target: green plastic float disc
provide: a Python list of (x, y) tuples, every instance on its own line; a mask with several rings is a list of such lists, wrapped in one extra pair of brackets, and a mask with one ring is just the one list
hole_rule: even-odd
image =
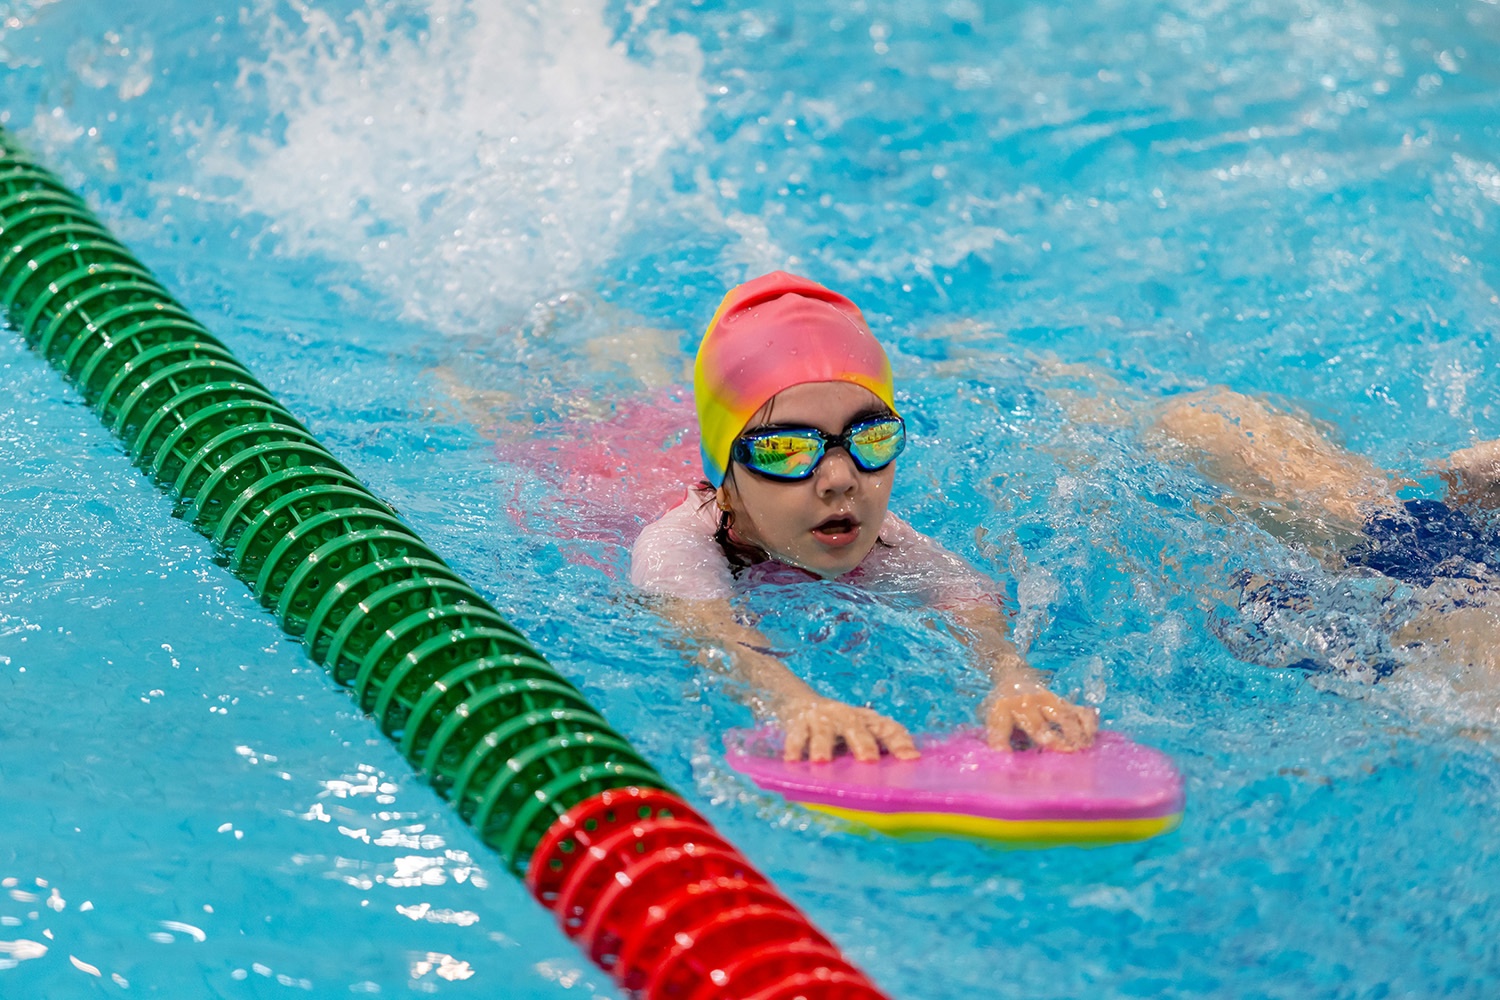
[[(94, 242), (117, 245), (111, 233), (98, 225), (80, 225), (76, 220), (20, 231), (8, 232), (0, 228), (0, 285), (7, 288), (23, 268), (27, 269), (32, 258), (56, 246), (75, 244), (82, 242)], [(5, 226), (5, 220), (0, 219), (0, 227)]]
[[(76, 340), (97, 324), (101, 309), (110, 307), (94, 301), (93, 290), (110, 286), (113, 294), (120, 295), (126, 282), (141, 286), (140, 293), (127, 295), (126, 301), (170, 301), (164, 289), (154, 285), (154, 277), (126, 264), (110, 263), (88, 266), (51, 280), (37, 293), (28, 316), (35, 315), (36, 349), (52, 364), (57, 365)], [(93, 301), (92, 308), (83, 310), (82, 305)]]
[(331, 670), (358, 677), (366, 665), (375, 661), (375, 676), (386, 676), (407, 653), (434, 637), (469, 628), (491, 628), (513, 630), (509, 622), (487, 605), (475, 603), (452, 606), (423, 606), (409, 609), (405, 600), (393, 599), (380, 605), (372, 594), (357, 610), (377, 626), (384, 623), (382, 630), (361, 630), (335, 647), (331, 641), (325, 665)]
[[(53, 344), (69, 317), (77, 316), (80, 326), (88, 323), (94, 315), (122, 303), (136, 301), (165, 301), (164, 292), (155, 284), (137, 277), (128, 277), (118, 281), (84, 281), (77, 287), (64, 287), (55, 282), (45, 285), (26, 300), (26, 311), (17, 324), (20, 332), (30, 346), (37, 349), (50, 361), (64, 356), (73, 338), (66, 338), (68, 342), (54, 349)], [(13, 320), (23, 301), (17, 298), (12, 308)], [(48, 340), (45, 350), (42, 345), (44, 336)]]
[(403, 557), (382, 560), (356, 569), (343, 578), (335, 581), (320, 581), (317, 588), (323, 594), (316, 604), (290, 587), (283, 594), (277, 609), (285, 631), (294, 636), (302, 636), (318, 663), (323, 663), (327, 638), (332, 636), (357, 604), (372, 593), (399, 580), (421, 577), (442, 579), (463, 583), (446, 565), (428, 560)]
[(29, 207), (11, 216), (0, 216), (0, 245), (11, 246), (40, 231), (47, 230), (68, 239), (112, 239), (112, 235), (96, 219), (84, 212), (58, 204), (41, 204)]
[(260, 388), (242, 382), (226, 381), (199, 384), (188, 388), (167, 400), (146, 420), (129, 445), (130, 457), (133, 463), (148, 469), (169, 437), (187, 420), (202, 410), (226, 404), (281, 408), (273, 395)]
[(62, 203), (77, 211), (88, 212), (87, 207), (76, 195), (59, 188), (49, 186), (43, 188), (9, 192), (0, 197), (0, 219), (36, 204)]
[(38, 272), (24, 273), (18, 278), (12, 300), (15, 306), (29, 302), (22, 333), (52, 362), (63, 356), (67, 344), (58, 345), (59, 317), (74, 313), (96, 297), (95, 290), (107, 288), (121, 295), (128, 289), (134, 293), (128, 300), (151, 299), (170, 302), (170, 296), (149, 273), (127, 264), (110, 263), (87, 266), (54, 276), (44, 275)]
[(27, 190), (15, 190), (0, 196), (0, 219), (12, 219), (26, 213), (27, 208), (40, 207), (40, 205), (62, 205), (75, 213), (88, 217), (90, 221), (98, 225), (99, 220), (79, 198), (72, 193), (49, 186), (47, 187), (33, 187)]
[(232, 456), (211, 473), (192, 497), (180, 496), (177, 501), (184, 505), (182, 517), (209, 535), (213, 528), (227, 513), (234, 500), (247, 489), (265, 477), (288, 468), (307, 466), (343, 468), (320, 444), (308, 444), (291, 440), (275, 440), (247, 448)]
[(178, 362), (151, 374), (137, 384), (123, 383), (112, 393), (101, 394), (96, 410), (118, 436), (130, 444), (150, 418), (166, 401), (190, 387), (215, 382), (236, 381), (259, 385), (242, 365), (220, 359), (203, 359)]
[[(148, 454), (142, 454), (142, 466), (159, 482), (175, 482), (192, 462), (207, 462), (212, 468), (243, 448), (274, 439), (313, 441), (313, 436), (277, 403), (245, 395), (194, 409), (185, 417), (167, 403), (141, 428), (136, 445), (153, 436), (160, 442)], [(164, 409), (173, 428), (164, 435), (153, 433), (163, 425), (154, 422)], [(245, 431), (253, 440), (241, 440), (234, 432), (254, 427), (259, 431)], [(266, 432), (283, 427), (287, 433), (269, 436)]]
[(15, 195), (33, 191), (48, 191), (69, 196), (78, 207), (87, 209), (85, 202), (62, 183), (59, 179), (43, 168), (29, 164), (21, 164), (11, 161), (0, 167), (0, 198), (9, 198)]
[[(136, 436), (167, 402), (197, 385), (227, 382), (252, 385), (270, 396), (266, 389), (247, 373), (244, 366), (215, 360), (204, 360), (173, 364), (134, 384), (119, 382), (110, 393), (101, 392), (95, 403), (95, 411), (126, 443), (130, 450), (135, 450)], [(127, 423), (131, 433), (123, 433)]]
[[(26, 242), (14, 247), (8, 254), (0, 258), (0, 282), (5, 282), (5, 301), (12, 301), (34, 280), (41, 278), (48, 280), (93, 264), (120, 263), (140, 267), (127, 250), (112, 242), (97, 239), (83, 240), (70, 240), (58, 241), (40, 252), (29, 253)], [(13, 261), (20, 265), (14, 273), (9, 272)]]
[[(0, 272), (0, 288), (9, 288), (29, 270), (31, 259), (51, 248), (89, 242), (112, 242), (112, 238), (107, 231), (73, 223), (45, 226), (23, 233), (14, 233), (0, 237), (0, 261), (5, 262)], [(0, 297), (7, 308), (15, 304), (11, 299)]]
[(426, 561), (441, 566), (442, 561), (403, 524), (398, 531), (383, 527), (356, 531), (344, 536), (336, 536), (306, 556), (279, 589), (277, 612), (283, 615), (287, 608), (297, 604), (315, 605), (326, 588), (363, 567), (401, 558)]
[[(414, 538), (410, 528), (390, 514), (367, 507), (335, 509), (321, 513), (301, 522), (284, 534), (266, 557), (254, 587), (263, 605), (273, 607), (278, 603), (281, 593), (293, 578), (298, 568), (338, 541), (363, 531), (382, 530), (401, 533)], [(422, 552), (402, 551), (390, 554), (413, 555), (437, 559), (424, 545)], [(334, 566), (332, 562), (325, 562), (326, 567)]]
[[(486, 787), (493, 776), (524, 751), (561, 735), (595, 733), (621, 739), (596, 710), (581, 701), (564, 701), (567, 686), (545, 681), (530, 683), (525, 702), (542, 702), (546, 707), (522, 709), (487, 732), (471, 727), (466, 732), (478, 738), (462, 742), (450, 740), (435, 773), (446, 780), (432, 782), (457, 801), (467, 797), (471, 790)], [(456, 766), (444, 769), (445, 761), (456, 761)], [(512, 683), (499, 688), (522, 686)]]
[(54, 197), (46, 197), (47, 192), (34, 192), (28, 195), (10, 199), (14, 203), (0, 212), (0, 238), (8, 242), (17, 241), (25, 235), (38, 229), (56, 225), (77, 227), (86, 226), (91, 231), (107, 234), (107, 229), (98, 218), (81, 205), (56, 196), (56, 192), (50, 192)]
[(327, 667), (336, 682), (344, 686), (352, 684), (363, 662), (363, 655), (391, 624), (406, 616), (429, 608), (440, 609), (450, 607), (488, 611), (499, 617), (482, 597), (465, 583), (457, 584), (447, 579), (430, 579), (421, 576), (394, 582), (367, 595), (355, 605), (330, 637), (319, 661)]
[[(153, 457), (150, 472), (159, 483), (172, 483), (171, 490), (185, 505), (198, 494), (212, 474), (230, 460), (257, 447), (268, 444), (297, 443), (322, 448), (310, 434), (298, 425), (284, 424), (274, 420), (263, 420), (204, 430), (201, 422), (186, 422), (165, 440)], [(201, 420), (211, 421), (214, 414), (210, 413)]]
[(170, 315), (162, 315), (153, 303), (133, 303), (93, 318), (83, 333), (76, 337), (60, 363), (66, 374), (77, 382), (81, 391), (90, 402), (100, 395), (113, 374), (124, 361), (153, 347), (168, 343), (194, 342), (224, 346), (221, 341), (198, 324)]
[(482, 658), (514, 654), (540, 657), (539, 653), (507, 622), (504, 627), (472, 626), (437, 634), (421, 642), (396, 662), (371, 655), (366, 657), (354, 686), (355, 696), (361, 707), (369, 712), (387, 685), (400, 685), (402, 679), (411, 678), (412, 684), (404, 693), (395, 695), (404, 711), (413, 707), (433, 679), (461, 664)]
[(165, 439), (151, 458), (150, 470), (159, 483), (176, 482), (195, 468), (202, 476), (189, 479), (193, 496), (204, 486), (210, 473), (232, 457), (250, 448), (273, 442), (299, 442), (321, 447), (313, 436), (279, 405), (251, 399), (239, 399), (198, 410)]
[[(143, 456), (152, 475), (160, 481), (175, 480), (187, 463), (202, 449), (230, 440), (224, 436), (237, 429), (250, 426), (269, 426), (284, 427), (302, 437), (298, 440), (314, 440), (309, 432), (278, 403), (248, 395), (241, 396), (190, 409), (186, 415), (170, 401), (162, 407), (176, 417), (176, 427), (164, 436), (156, 435), (159, 441), (154, 451)], [(138, 436), (138, 442), (151, 436), (152, 424), (149, 420)]]
[(509, 824), (487, 843), (506, 859), (511, 871), (518, 877), (524, 877), (538, 845), (555, 822), (579, 804), (607, 791), (631, 786), (672, 791), (670, 785), (651, 767), (612, 762), (588, 765), (559, 776), (527, 797)]
[(306, 518), (331, 509), (364, 507), (378, 509), (388, 509), (356, 479), (344, 471), (325, 466), (301, 466), (268, 476), (245, 491), (227, 509), (215, 533), (215, 542), (230, 548), (228, 568), (253, 588), (265, 557), (286, 532)]
[(421, 748), (421, 768), (441, 791), (440, 779), (455, 781), (463, 773), (466, 785), (480, 764), (475, 762), (465, 770), (465, 763), (471, 754), (485, 752), (478, 749), (483, 740), (483, 734), (499, 728), (517, 716), (531, 711), (554, 708), (592, 708), (578, 691), (562, 679), (518, 677), (483, 689), (453, 707), (450, 712), (439, 720), (425, 746)]
[(129, 359), (121, 361), (111, 378), (97, 393), (98, 398), (109, 398), (121, 391), (122, 387), (139, 385), (149, 376), (179, 362), (203, 359), (214, 359), (236, 363), (231, 353), (216, 342), (179, 341), (160, 345)]
[[(511, 747), (503, 752), (508, 757), (545, 735), (568, 732), (597, 731), (618, 736), (596, 709), (578, 697), (569, 685), (548, 681), (534, 681), (538, 685), (549, 685), (554, 689), (548, 693), (538, 692), (538, 700), (550, 693), (556, 699), (544, 708), (536, 708), (518, 715), (487, 734), (483, 739), (498, 747)], [(389, 708), (391, 702), (375, 702), (374, 718), (388, 736), (395, 736), (401, 729), (387, 725), (383, 709)]]
[(135, 264), (115, 260), (86, 262), (80, 265), (69, 255), (63, 255), (46, 267), (34, 266), (23, 270), (13, 280), (7, 292), (7, 299), (15, 303), (38, 302), (38, 296), (43, 296), (42, 301), (56, 301), (60, 296), (64, 300), (106, 281), (134, 280), (155, 288), (157, 298), (169, 298), (168, 294), (151, 273)]
[[(160, 292), (146, 283), (135, 279), (95, 283), (65, 301), (50, 299), (45, 293), (33, 306), (33, 310), (40, 310), (48, 303), (60, 303), (60, 308), (51, 313), (44, 325), (29, 342), (55, 366), (80, 339), (93, 339), (91, 332), (99, 326), (97, 320), (122, 305), (134, 303), (159, 303), (164, 301)], [(40, 311), (35, 313), (40, 320)]]
[(631, 765), (646, 769), (650, 767), (621, 737), (585, 730), (550, 737), (528, 747), (506, 761), (477, 793), (472, 790), (462, 798), (455, 795), (452, 800), (487, 844), (499, 837), (516, 815), (527, 796), (557, 778), (593, 764), (618, 766)]
[(249, 455), (266, 446), (297, 446), (322, 450), (304, 430), (273, 422), (259, 422), (227, 428), (202, 442), (187, 456), (175, 458), (163, 449), (173, 449), (181, 441), (180, 432), (176, 442), (169, 437), (152, 458), (153, 470), (160, 473), (157, 477), (178, 500), (178, 513), (192, 505), (210, 477), (220, 471), (227, 462)]
[[(569, 709), (555, 709), (528, 713), (522, 718), (533, 719), (565, 715), (573, 716), (574, 726), (543, 724), (518, 732), (513, 722), (484, 736), (470, 751), (454, 775), (451, 788), (445, 793), (461, 814), (483, 835), (484, 821), (478, 812), (486, 794), (498, 794), (519, 769), (531, 761), (556, 752), (565, 742), (570, 748), (595, 736), (611, 742), (604, 752), (591, 755), (594, 759), (580, 762), (574, 757), (552, 762), (554, 766), (537, 776), (539, 785), (545, 781), (577, 773), (575, 768), (592, 763), (625, 764), (641, 768), (649, 773), (652, 769), (636, 755), (625, 756), (617, 752), (620, 745), (630, 749), (627, 741), (598, 720), (597, 714)], [(506, 810), (513, 816), (515, 807)]]
[[(461, 664), (432, 682), (412, 710), (400, 734), (399, 748), (403, 756), (414, 763), (424, 755), (429, 742), (437, 727), (458, 705), (477, 697), (484, 690), (507, 682), (523, 680), (545, 681), (568, 687), (572, 687), (561, 675), (541, 658), (527, 655), (510, 654), (497, 657), (487, 657)], [(582, 703), (587, 704), (580, 692), (577, 696)]]
[(134, 336), (139, 335), (142, 348), (168, 342), (187, 341), (222, 344), (220, 340), (194, 321), (183, 318), (175, 307), (164, 307), (159, 300), (141, 300), (123, 305), (96, 315), (90, 314), (73, 337), (61, 363), (67, 374), (77, 382), (91, 406), (97, 406), (97, 398), (113, 374), (110, 359), (118, 359), (120, 354), (111, 350), (117, 343), (130, 344)]

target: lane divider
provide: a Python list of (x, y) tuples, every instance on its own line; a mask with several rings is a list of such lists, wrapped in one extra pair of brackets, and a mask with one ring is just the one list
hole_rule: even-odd
[(698, 814), (537, 649), (341, 463), (114, 237), (77, 196), (0, 131), (0, 304), (6, 323), (69, 380), (142, 470), (175, 498), (175, 512), (212, 541), (217, 556), (372, 718), (412, 764), (559, 920), (567, 934), (631, 995), (663, 1000), (877, 1000), (884, 996), (809, 921)]

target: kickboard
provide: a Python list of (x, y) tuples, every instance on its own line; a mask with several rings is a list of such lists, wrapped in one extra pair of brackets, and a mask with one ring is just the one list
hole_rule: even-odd
[(1181, 777), (1170, 759), (1159, 751), (1135, 743), (1117, 732), (1100, 732), (1091, 748), (1073, 753), (1030, 751), (1006, 752), (990, 749), (976, 732), (917, 739), (922, 758), (910, 762), (883, 755), (878, 762), (860, 762), (845, 753), (826, 763), (782, 760), (780, 735), (771, 730), (733, 730), (725, 737), (728, 764), (763, 789), (798, 804), (883, 833), (906, 838), (953, 836), (1018, 846), (1099, 845), (1147, 839), (1177, 827), (1185, 804)]

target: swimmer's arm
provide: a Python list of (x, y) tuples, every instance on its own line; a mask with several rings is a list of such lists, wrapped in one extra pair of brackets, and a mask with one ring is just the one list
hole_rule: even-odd
[(1002, 750), (1032, 744), (1049, 749), (1074, 750), (1089, 746), (1097, 729), (1098, 712), (1075, 705), (1049, 691), (1043, 676), (1027, 664), (1008, 636), (1007, 622), (995, 592), (995, 584), (961, 558), (891, 514), (881, 533), (901, 559), (904, 572), (926, 583), (927, 595), (933, 606), (950, 614), (960, 636), (991, 678), (991, 693), (985, 700), (985, 722), (989, 743)]
[(1091, 745), (1098, 727), (1098, 710), (1074, 704), (1048, 690), (1043, 674), (1029, 666), (1009, 638), (1006, 620), (1002, 610), (992, 602), (973, 602), (949, 607), (948, 612), (959, 627), (958, 634), (990, 674), (991, 691), (985, 702), (985, 720), (989, 744), (998, 749), (1010, 749), (1017, 744), (1034, 744), (1044, 749), (1071, 751)]
[(758, 630), (739, 621), (727, 599), (692, 600), (681, 598), (666, 598), (662, 606), (665, 616), (687, 635), (722, 648), (729, 662), (729, 673), (746, 686), (744, 699), (758, 717), (775, 716), (785, 730), (784, 756), (790, 760), (830, 761), (840, 739), (858, 760), (874, 761), (882, 748), (905, 760), (920, 756), (909, 733), (900, 724), (868, 708), (858, 708), (819, 695), (770, 652), (768, 639)]

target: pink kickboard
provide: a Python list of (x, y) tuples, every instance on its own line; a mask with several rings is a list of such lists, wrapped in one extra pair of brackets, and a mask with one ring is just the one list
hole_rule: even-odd
[(846, 754), (825, 763), (781, 760), (779, 735), (770, 730), (735, 730), (725, 736), (728, 764), (749, 777), (763, 790), (774, 792), (793, 802), (878, 813), (949, 813), (1001, 820), (1101, 820), (1158, 818), (1182, 812), (1184, 798), (1181, 777), (1168, 757), (1157, 750), (1137, 744), (1117, 732), (1100, 732), (1091, 748), (1073, 753), (1029, 751), (1007, 752), (992, 750), (975, 732), (917, 739), (923, 757), (910, 762), (883, 755), (878, 762), (861, 762)]

